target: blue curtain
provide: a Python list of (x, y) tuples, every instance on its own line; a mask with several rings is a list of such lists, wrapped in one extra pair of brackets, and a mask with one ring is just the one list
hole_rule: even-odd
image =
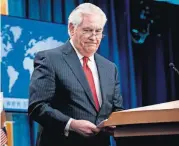
[[(177, 84), (179, 84), (179, 76), (167, 65), (172, 61), (176, 67), (179, 67), (179, 42), (178, 44), (179, 24), (176, 19), (179, 18), (179, 6), (166, 3), (149, 1), (135, 0), (136, 1), (128, 0), (119, 0), (121, 1), (113, 0), (25, 0), (8, 0), (9, 8), (9, 15), (42, 21), (48, 21), (46, 22), (67, 24), (68, 17), (71, 11), (79, 4), (85, 2), (90, 2), (95, 4), (102, 8), (108, 17), (108, 21), (104, 31), (105, 37), (98, 51), (103, 56), (116, 63), (120, 72), (120, 82), (122, 95), (124, 99), (124, 105), (125, 109), (165, 102), (179, 99), (179, 90), (177, 90)], [(111, 142), (115, 145), (114, 141)]]
[[(131, 1), (131, 32), (133, 41), (132, 42), (134, 61), (135, 74), (137, 99), (141, 100), (141, 104), (142, 106), (155, 104), (179, 99), (179, 91), (177, 91), (177, 84), (179, 84), (179, 76), (172, 68), (168, 67), (171, 62), (175, 64), (176, 67), (179, 67), (179, 60), (177, 56), (179, 55), (179, 45), (177, 36), (179, 32), (178, 24), (177, 20), (179, 16), (179, 5), (169, 4), (164, 2), (142, 1), (138, 0), (136, 1)], [(138, 2), (138, 5), (135, 3)]]

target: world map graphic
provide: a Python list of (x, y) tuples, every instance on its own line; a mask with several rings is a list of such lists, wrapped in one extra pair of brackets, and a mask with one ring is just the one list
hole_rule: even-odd
[(33, 61), (35, 54), (39, 51), (50, 49), (57, 47), (63, 44), (68, 38), (67, 33), (66, 26), (64, 25), (53, 24), (35, 21), (10, 17), (1, 17), (5, 19), (2, 24), (0, 39), (1, 39), (1, 83), (2, 81), (1, 90), (5, 98), (5, 104), (4, 102), (6, 108), (15, 109), (23, 109), (23, 110), (27, 109), (29, 93), (29, 88), (30, 78), (32, 74), (33, 70)]

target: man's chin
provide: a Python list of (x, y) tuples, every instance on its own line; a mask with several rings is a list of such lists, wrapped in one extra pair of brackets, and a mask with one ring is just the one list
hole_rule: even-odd
[(92, 54), (96, 52), (97, 48), (96, 50), (96, 47), (88, 47), (87, 49), (89, 53), (93, 53)]

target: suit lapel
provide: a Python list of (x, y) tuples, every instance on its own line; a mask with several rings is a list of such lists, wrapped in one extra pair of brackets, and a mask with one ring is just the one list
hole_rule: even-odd
[(96, 110), (92, 94), (86, 78), (84, 73), (79, 59), (75, 51), (72, 47), (70, 43), (68, 42), (67, 41), (66, 46), (62, 51), (63, 51), (64, 55), (63, 54), (64, 59), (71, 69), (78, 80), (84, 89), (91, 103), (94, 107)]
[(106, 95), (105, 91), (107, 91), (107, 81), (106, 76), (107, 78), (106, 73), (107, 72), (109, 71), (103, 66), (103, 63), (98, 55), (99, 54), (95, 54), (95, 61), (97, 66), (99, 79), (101, 92), (102, 98), (102, 104), (99, 112), (102, 111), (104, 104), (104, 103), (106, 100)]

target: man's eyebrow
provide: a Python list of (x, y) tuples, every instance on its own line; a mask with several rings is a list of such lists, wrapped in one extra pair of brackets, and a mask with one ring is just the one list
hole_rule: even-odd
[[(82, 29), (92, 29), (93, 30), (91, 27), (85, 27)], [(101, 28), (96, 28), (98, 29), (94, 29), (97, 30), (104, 30)]]
[(85, 29), (91, 29), (93, 28), (87, 27), (82, 28)]

